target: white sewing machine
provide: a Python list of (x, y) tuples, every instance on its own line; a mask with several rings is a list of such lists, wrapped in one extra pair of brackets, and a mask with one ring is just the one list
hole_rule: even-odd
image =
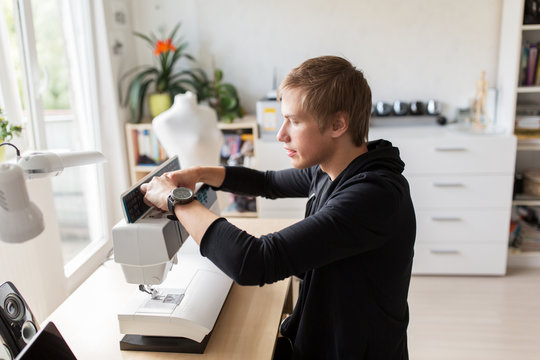
[[(157, 169), (142, 179), (122, 195), (122, 202), (125, 218), (113, 227), (113, 241), (115, 261), (121, 264), (127, 283), (138, 284), (141, 291), (134, 293), (133, 299), (118, 316), (121, 334), (126, 334), (120, 343), (121, 350), (136, 350), (203, 353), (215, 323), (232, 284), (232, 280), (207, 259), (200, 255), (199, 247), (178, 221), (169, 220), (168, 214), (144, 204), (142, 194), (139, 189), (140, 185), (149, 181), (154, 176), (181, 168), (176, 156), (164, 163)], [(209, 209), (219, 214), (216, 192), (207, 186), (200, 186), (197, 190), (198, 200)], [(162, 285), (159, 288), (152, 285)]]

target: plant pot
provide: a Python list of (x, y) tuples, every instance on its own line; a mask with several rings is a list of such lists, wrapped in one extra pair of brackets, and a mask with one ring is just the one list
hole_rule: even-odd
[(148, 99), (149, 103), (149, 108), (152, 118), (153, 118), (170, 108), (172, 103), (171, 101), (171, 97), (169, 93), (157, 93), (150, 95)]
[[(0, 163), (5, 161), (5, 146), (0, 146)], [(4, 141), (1, 137), (0, 140), (0, 144), (4, 142)]]

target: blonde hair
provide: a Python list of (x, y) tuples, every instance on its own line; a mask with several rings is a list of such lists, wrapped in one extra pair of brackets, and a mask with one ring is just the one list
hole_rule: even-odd
[(359, 146), (367, 141), (372, 100), (371, 95), (371, 90), (362, 72), (354, 67), (348, 60), (335, 56), (323, 56), (307, 60), (297, 67), (291, 70), (281, 83), (278, 91), (280, 99), (283, 93), (291, 89), (298, 89), (302, 92), (300, 108), (312, 116), (318, 121), (319, 130), (323, 131), (331, 124), (334, 116), (341, 112), (346, 114), (349, 119), (349, 132), (355, 145)]

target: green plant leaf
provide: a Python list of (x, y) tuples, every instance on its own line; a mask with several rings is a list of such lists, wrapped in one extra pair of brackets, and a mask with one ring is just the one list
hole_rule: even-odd
[(132, 94), (138, 93), (144, 78), (147, 76), (157, 73), (157, 70), (151, 67), (146, 67), (146, 69), (142, 71), (132, 79), (128, 86), (128, 89), (126, 98), (125, 105), (129, 105), (132, 102), (138, 100)]
[(138, 66), (132, 69), (125, 74), (121, 76), (119, 80), (118, 87), (120, 102), (123, 106), (127, 106), (129, 103), (129, 89), (133, 80), (129, 83), (128, 84), (128, 88), (125, 101), (121, 99), (123, 99), (122, 90), (122, 85), (127, 78), (137, 71), (141, 71), (141, 73), (152, 68), (146, 65), (142, 65), (144, 66)]
[(138, 37), (143, 39), (144, 40), (153, 48), (155, 45), (155, 41), (154, 41), (149, 37), (144, 34), (137, 32), (133, 32), (134, 35)]
[(138, 113), (136, 118), (136, 122), (140, 122), (142, 118), (143, 112), (146, 96), (147, 89), (149, 85), (153, 82), (154, 82), (154, 79), (150, 79), (143, 82), (139, 96), (138, 105)]
[(155, 78), (146, 79), (147, 76), (151, 75), (157, 71), (151, 68), (139, 74), (133, 79), (128, 88), (128, 98), (126, 99), (130, 109), (132, 121), (135, 122), (139, 122), (142, 116), (142, 111), (146, 94), (148, 87), (151, 83), (155, 81)]
[(239, 97), (237, 95), (236, 89), (233, 85), (226, 83), (222, 84), (220, 84), (217, 89), (218, 93), (221, 96)]
[(218, 69), (215, 69), (214, 72), (214, 81), (217, 83), (221, 82), (223, 78), (223, 74), (222, 70)]
[(188, 46), (188, 43), (186, 42), (181, 42), (183, 43), (179, 43), (176, 47), (176, 53), (183, 54), (183, 53)]
[(173, 96), (177, 95), (178, 94), (182, 94), (189, 90), (185, 87), (180, 84), (182, 83), (175, 83), (175, 84), (171, 86), (171, 92)]
[(229, 112), (235, 109), (238, 103), (238, 102), (235, 98), (231, 97), (224, 97), (220, 99), (221, 107), (224, 113)]
[(174, 37), (179, 29), (181, 25), (181, 22), (179, 22), (173, 29), (170, 34), (169, 37), (171, 40), (175, 38)]

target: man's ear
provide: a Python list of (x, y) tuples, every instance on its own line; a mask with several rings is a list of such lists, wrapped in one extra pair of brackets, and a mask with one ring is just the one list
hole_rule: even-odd
[(349, 117), (347, 113), (342, 111), (340, 111), (334, 115), (331, 127), (332, 135), (336, 138), (341, 136), (347, 132), (349, 124)]

